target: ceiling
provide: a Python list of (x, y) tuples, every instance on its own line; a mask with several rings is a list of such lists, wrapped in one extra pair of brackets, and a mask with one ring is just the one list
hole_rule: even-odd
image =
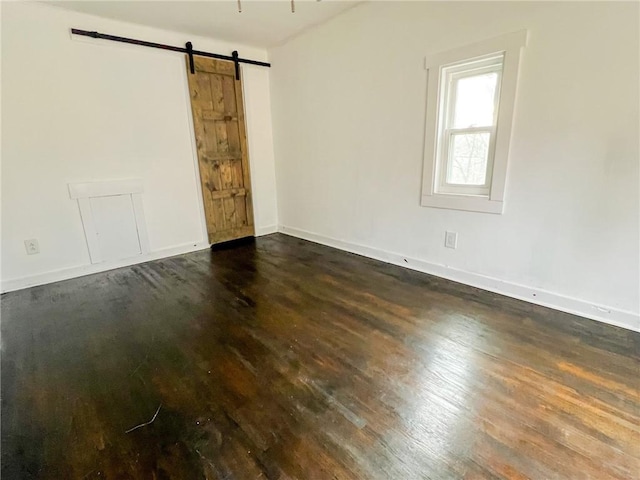
[(262, 47), (272, 47), (283, 43), (290, 38), (313, 26), (324, 22), (361, 2), (353, 0), (331, 0), (327, 1), (303, 0), (295, 0), (295, 13), (291, 13), (291, 3), (287, 0), (270, 1), (266, 0), (242, 0), (242, 12), (238, 13), (238, 0), (200, 1), (176, 0), (172, 1), (157, 1), (153, 0), (131, 1), (110, 0), (88, 1), (52, 1), (47, 3), (67, 9), (123, 21), (175, 31)]

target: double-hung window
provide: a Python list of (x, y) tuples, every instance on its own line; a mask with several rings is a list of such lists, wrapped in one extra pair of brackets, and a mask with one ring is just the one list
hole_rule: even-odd
[(438, 146), (439, 166), (437, 191), (445, 193), (455, 193), (475, 195), (488, 195), (490, 190), (493, 155), (495, 148), (496, 126), (503, 58), (502, 54), (491, 58), (474, 60), (442, 68), (441, 80), (444, 90), (441, 100), (438, 134)]
[(422, 205), (494, 213), (503, 213), (507, 162), (520, 48), (525, 44), (526, 32), (519, 32), (427, 58), (428, 80), (427, 130), (426, 134)]

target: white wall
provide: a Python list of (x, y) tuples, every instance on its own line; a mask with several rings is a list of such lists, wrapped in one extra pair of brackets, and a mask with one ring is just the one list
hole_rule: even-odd
[[(404, 2), (371, 2), (358, 7), (268, 53), (274, 65), (271, 74), (279, 217), (284, 232), (386, 260), (630, 328), (640, 329), (639, 310), (639, 7), (638, 3)], [(510, 157), (505, 214), (496, 215), (420, 207), (426, 92), (424, 56), (524, 28), (529, 29), (529, 43), (523, 54)], [(458, 250), (444, 249), (445, 229), (459, 232)]]
[[(197, 49), (226, 53), (236, 49), (245, 57), (263, 60), (268, 57), (265, 50), (148, 28), (81, 14), (41, 4), (2, 2), (2, 289), (6, 290), (96, 271), (116, 264), (91, 266), (77, 203), (69, 198), (68, 182), (139, 178), (144, 182), (144, 207), (152, 255), (145, 258), (155, 258), (207, 246), (198, 179), (184, 58), (182, 54), (71, 36), (68, 30), (73, 27), (177, 45), (192, 41)], [(276, 230), (277, 215), (268, 69), (243, 65), (243, 74), (256, 228), (258, 234)], [(41, 254), (26, 256), (23, 240), (36, 237), (40, 244)]]

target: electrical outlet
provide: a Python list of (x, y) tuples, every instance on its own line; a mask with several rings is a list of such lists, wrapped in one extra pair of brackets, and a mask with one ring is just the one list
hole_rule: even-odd
[(457, 233), (455, 232), (451, 232), (447, 231), (446, 233), (445, 231), (445, 247), (455, 249), (457, 248)]
[(36, 239), (29, 239), (24, 241), (26, 251), (28, 255), (38, 254), (39, 252), (39, 247), (38, 240)]

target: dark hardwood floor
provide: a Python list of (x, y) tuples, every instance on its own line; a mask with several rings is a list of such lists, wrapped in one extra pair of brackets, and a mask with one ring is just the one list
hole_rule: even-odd
[(640, 335), (289, 237), (274, 234), (234, 248), (199, 252), (2, 295), (2, 479), (11, 479), (463, 479), (640, 479), (640, 415), (639, 388)]

